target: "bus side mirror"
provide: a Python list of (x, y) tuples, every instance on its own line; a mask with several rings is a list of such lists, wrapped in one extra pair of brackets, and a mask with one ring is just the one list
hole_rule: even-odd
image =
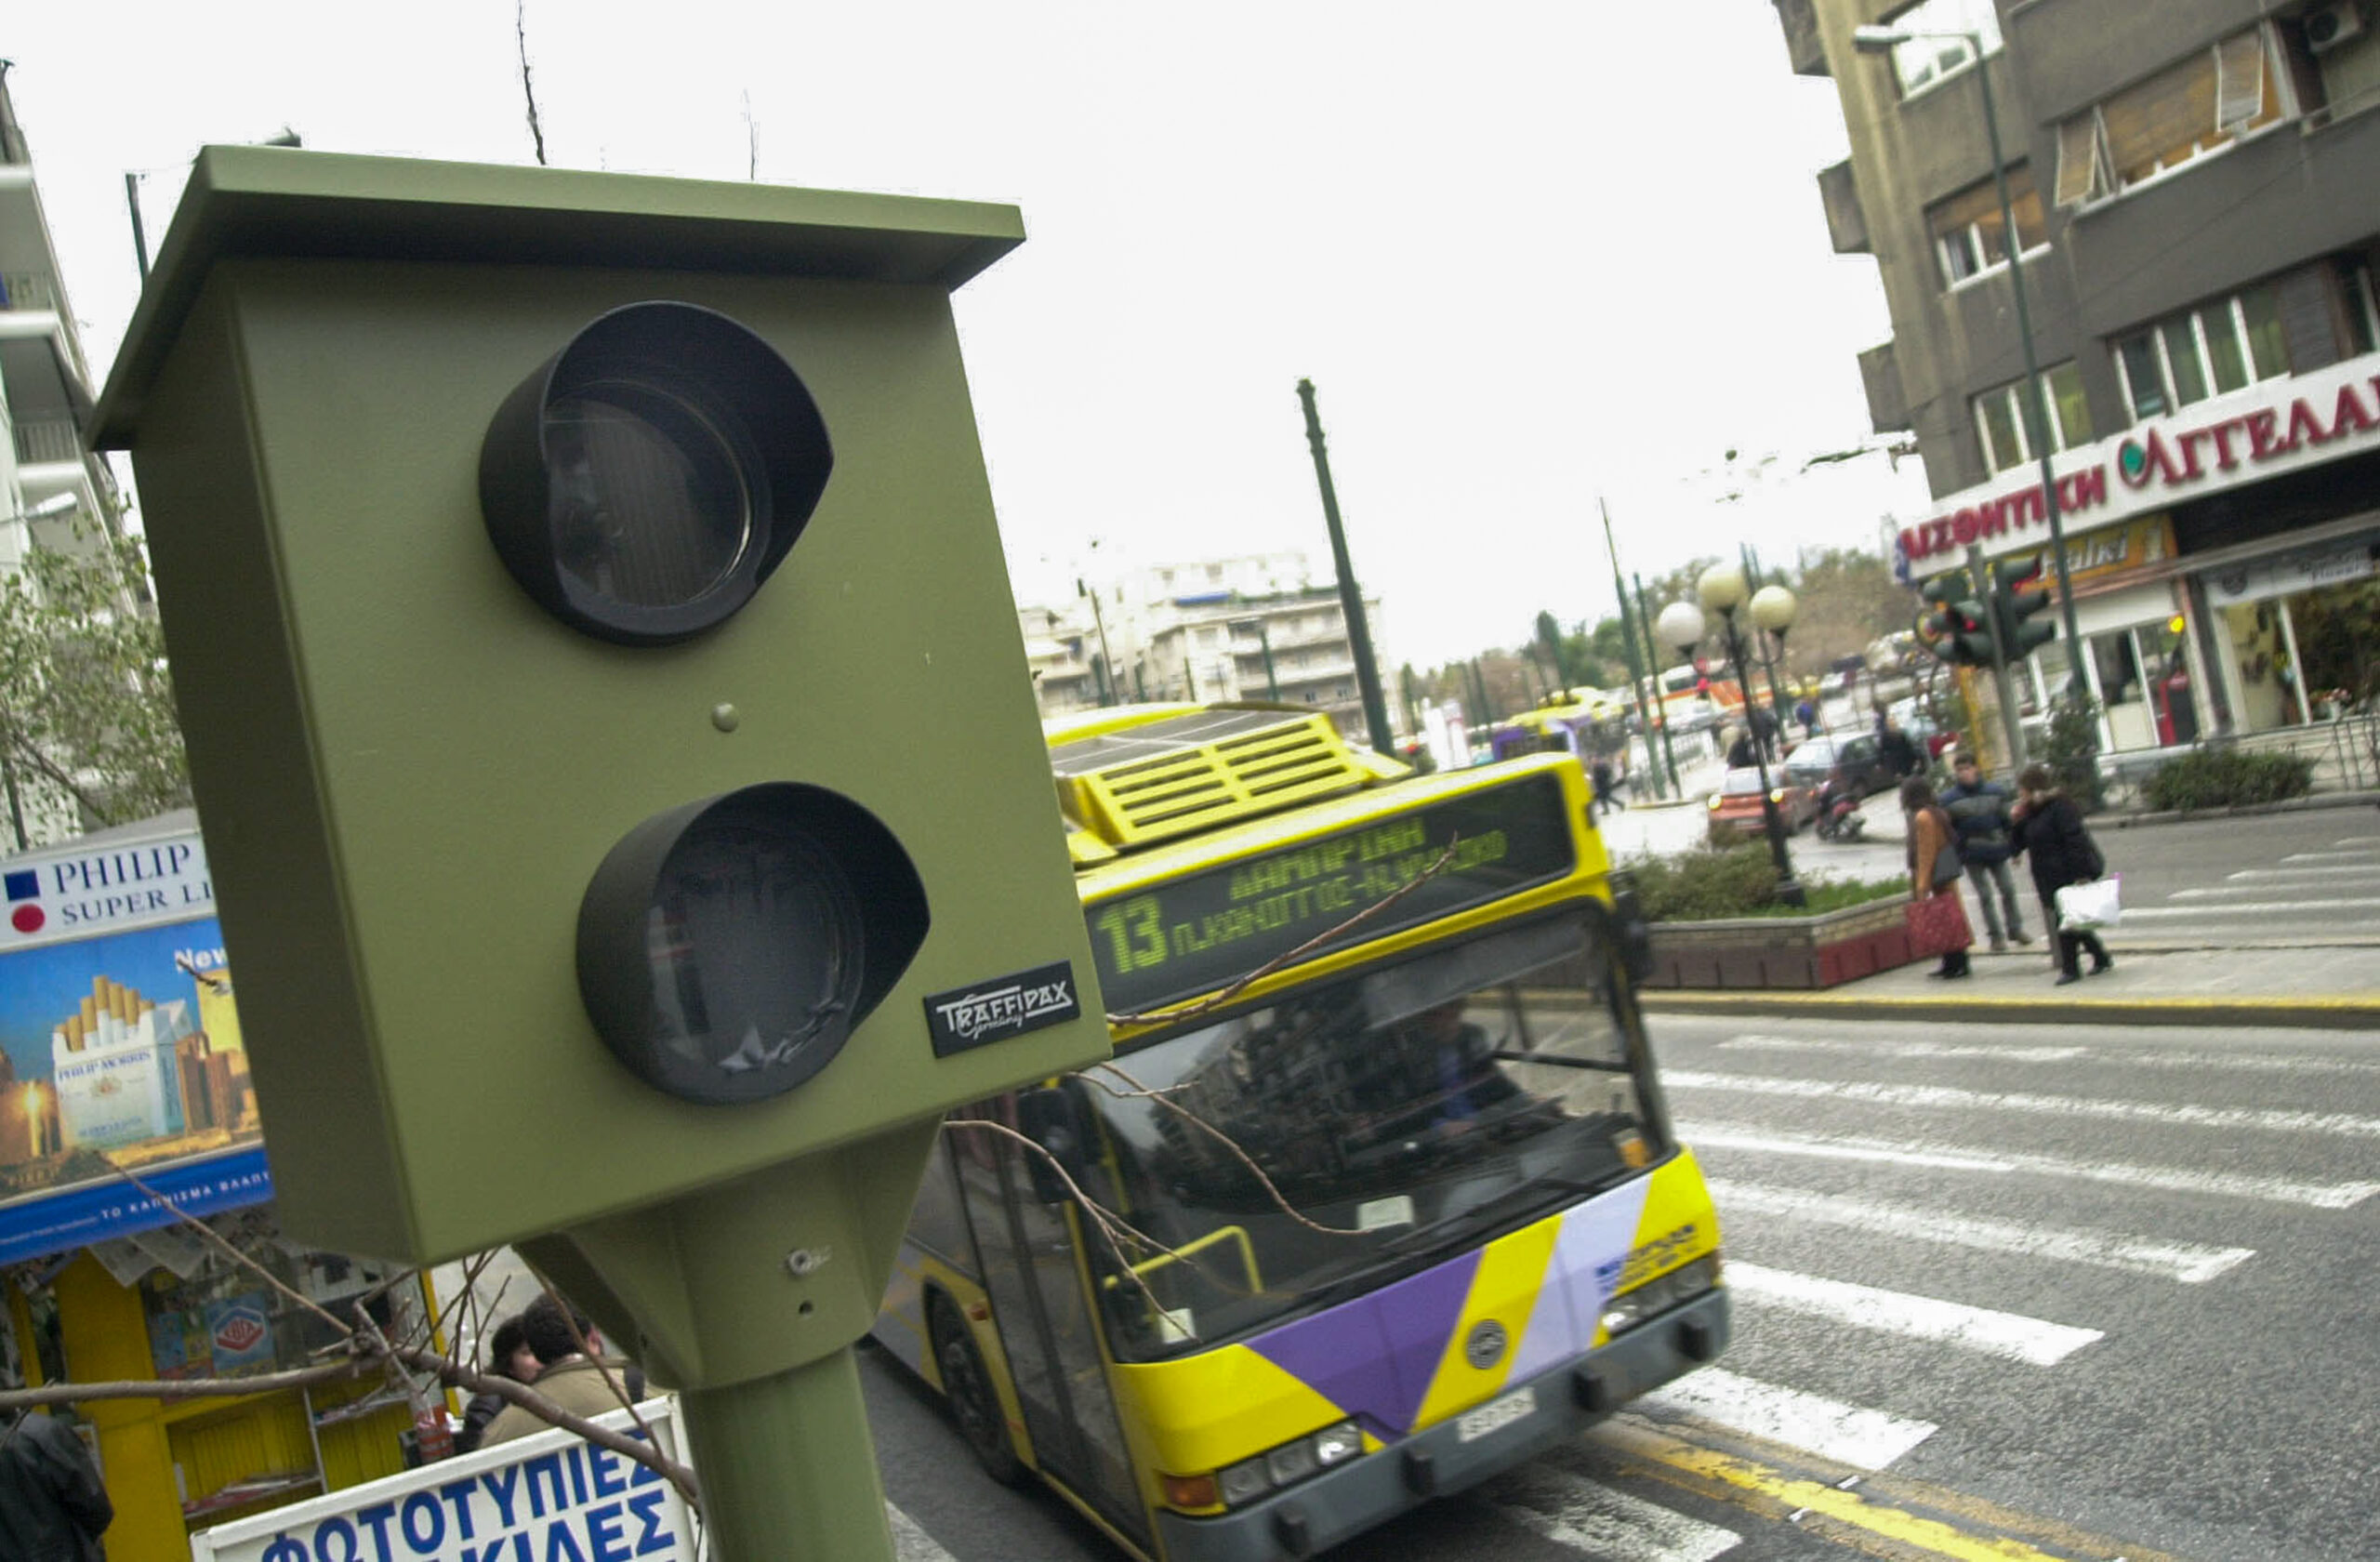
[(1025, 1152), (1025, 1158), (1035, 1195), (1042, 1204), (1054, 1205), (1065, 1202), (1072, 1195), (1065, 1179), (1071, 1176), (1078, 1185), (1088, 1168), (1083, 1130), (1075, 1101), (1062, 1086), (1040, 1086), (1022, 1091), (1016, 1095), (1019, 1130), (1044, 1153)]
[(1633, 983), (1643, 984), (1653, 969), (1651, 933), (1633, 875), (1623, 871), (1615, 871), (1609, 876), (1613, 900), (1613, 914), (1621, 962)]

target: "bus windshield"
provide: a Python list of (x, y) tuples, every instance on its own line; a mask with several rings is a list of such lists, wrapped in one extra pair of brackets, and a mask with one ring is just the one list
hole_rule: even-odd
[[(1100, 1125), (1089, 1179), (1095, 1197), (1167, 1251), (1134, 1252), (1130, 1274), (1098, 1242), (1101, 1286), (1118, 1357), (1147, 1360), (1214, 1344), (1302, 1307), (1368, 1289), (1630, 1175), (1666, 1150), (1638, 1089), (1643, 1057), (1616, 1005), (1614, 966), (1600, 907), (1474, 939), (1344, 980), (1311, 986), (1129, 1053), (1089, 1075), (1082, 1095)], [(1250, 1169), (1255, 1161), (1302, 1220), (1282, 1209)]]

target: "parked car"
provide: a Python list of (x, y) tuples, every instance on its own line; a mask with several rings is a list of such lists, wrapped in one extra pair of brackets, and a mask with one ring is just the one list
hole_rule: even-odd
[(1929, 760), (1937, 758), (1958, 742), (1959, 735), (1955, 730), (1943, 728), (1935, 721), (1924, 702), (1914, 697), (1896, 702), (1889, 708), (1892, 718), (1921, 748)]
[(1873, 733), (1820, 735), (1806, 739), (1787, 751), (1781, 769), (1788, 783), (1806, 789), (1813, 795), (1840, 769), (1853, 793), (1861, 799), (1897, 787), (1899, 779), (1884, 761)]
[[(1726, 772), (1721, 788), (1708, 799), (1708, 838), (1714, 845), (1764, 835), (1765, 827), (1761, 793), (1762, 772), (1756, 768), (1737, 768)], [(1771, 791), (1786, 832), (1793, 833), (1817, 817), (1817, 788), (1795, 782), (1780, 773), (1771, 776)]]

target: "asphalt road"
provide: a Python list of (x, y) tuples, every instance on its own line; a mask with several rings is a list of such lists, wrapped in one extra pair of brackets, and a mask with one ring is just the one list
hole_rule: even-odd
[[(1575, 1562), (1579, 1558), (1773, 1562), (1857, 1555), (2340, 1562), (2380, 1555), (2370, 1489), (2371, 1449), (2380, 1445), (2380, 1311), (2369, 1280), (2380, 1246), (2380, 1039), (2345, 1033), (1829, 1025), (1663, 1016), (1656, 1032), (1675, 1112), (1718, 1193), (1739, 1332), (1728, 1357), (1572, 1447), (1330, 1554), (1339, 1562)], [(905, 1562), (1095, 1558), (1116, 1555), (1048, 1492), (1007, 1492), (979, 1476), (935, 1405), (888, 1357), (869, 1356), (863, 1371)]]

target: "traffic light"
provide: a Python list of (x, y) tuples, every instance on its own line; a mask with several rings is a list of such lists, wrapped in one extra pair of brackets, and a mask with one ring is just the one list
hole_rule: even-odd
[(2021, 660), (2036, 648), (2056, 639), (2055, 624), (2025, 622), (2051, 607), (2053, 599), (2045, 579), (2046, 552), (2029, 559), (2012, 558), (1994, 561), (1990, 566), (1991, 580), (1991, 605), (1995, 632), (2010, 661)]
[[(730, 1383), (849, 1343), (868, 1326), (941, 1112), (1106, 1055), (1106, 1036), (959, 358), (949, 293), (1022, 241), (1012, 207), (777, 188), (221, 147), (203, 152), (99, 412), (95, 443), (133, 451), (224, 933), (242, 968), (242, 1015), (285, 1230), (332, 1250), (430, 1262), (561, 1231), (550, 1264), (636, 1317), (681, 1386)], [(720, 1334), (704, 1318), (742, 1305), (775, 1307)]]
[(1994, 664), (1994, 642), (1986, 606), (1971, 598), (1972, 582), (1964, 569), (1932, 577), (1922, 583), (1921, 595), (1932, 611), (1921, 610), (1914, 624), (1920, 642), (1938, 659), (1955, 666), (1987, 667)]

